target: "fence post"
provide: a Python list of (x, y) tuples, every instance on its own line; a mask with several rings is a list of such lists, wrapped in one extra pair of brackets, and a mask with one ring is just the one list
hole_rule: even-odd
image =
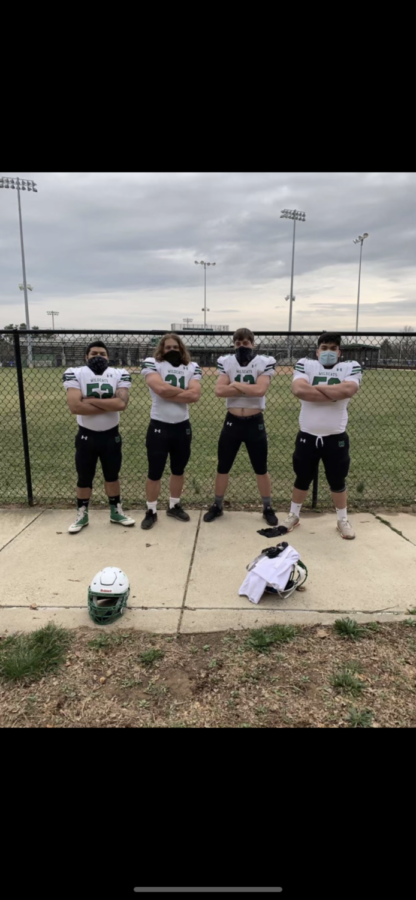
[(313, 483), (312, 504), (312, 508), (316, 508), (317, 504), (318, 488), (318, 479), (319, 465), (319, 461), (318, 463), (315, 471)]
[(23, 377), (21, 356), (19, 334), (18, 330), (13, 330), (14, 345), (14, 349), (16, 365), (18, 386), (23, 444), (26, 476), (27, 494), (29, 506), (34, 506), (33, 497), (29, 448), (26, 414)]

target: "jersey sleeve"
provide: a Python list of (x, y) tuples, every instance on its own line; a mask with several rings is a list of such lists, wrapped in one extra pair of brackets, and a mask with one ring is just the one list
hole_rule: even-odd
[(270, 356), (262, 356), (261, 359), (262, 366), (261, 366), (259, 371), (259, 375), (267, 375), (273, 377), (276, 373), (275, 368), (276, 370), (276, 361), (274, 357)]
[(309, 381), (309, 374), (307, 370), (307, 364), (308, 360), (306, 358), (302, 358), (298, 360), (294, 367), (293, 376), (293, 381), (299, 379), (303, 379)]
[(218, 358), (217, 363), (217, 374), (220, 375), (224, 374), (228, 375), (228, 357), (226, 356), (222, 356)]
[(154, 374), (154, 373), (158, 374), (158, 365), (155, 359), (151, 357), (144, 359), (143, 366), (141, 370), (141, 374), (146, 377), (150, 374)]
[(81, 390), (81, 385), (78, 378), (78, 370), (74, 368), (68, 368), (64, 373), (62, 377), (64, 389), (73, 388)]
[(362, 369), (360, 364), (355, 361), (351, 361), (350, 366), (350, 370), (346, 376), (345, 375), (344, 381), (352, 381), (356, 383), (360, 386), (362, 378)]
[(200, 380), (202, 379), (202, 371), (198, 363), (194, 362), (190, 364), (192, 365), (193, 371), (191, 376), (191, 380), (195, 379)]
[(130, 389), (132, 385), (130, 373), (125, 369), (121, 369), (117, 371), (119, 377), (118, 379), (117, 388), (124, 387)]

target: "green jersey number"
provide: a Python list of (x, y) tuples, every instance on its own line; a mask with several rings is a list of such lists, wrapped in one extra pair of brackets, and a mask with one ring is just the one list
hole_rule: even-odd
[(340, 380), (336, 377), (332, 377), (327, 380), (327, 376), (315, 376), (313, 380), (312, 386), (314, 386), (320, 383), (327, 383), (328, 385), (337, 384), (341, 384)]
[(171, 383), (172, 386), (177, 387), (179, 382), (179, 386), (181, 389), (185, 389), (185, 376), (180, 376), (179, 378), (175, 375), (173, 373), (166, 376), (165, 381)]
[[(247, 374), (243, 376), (243, 382), (250, 384), (255, 384), (255, 379), (252, 374)], [(237, 374), (236, 378), (235, 376), (235, 381), (239, 383), (241, 383), (241, 374)]]
[(113, 398), (113, 389), (111, 385), (107, 383), (99, 385), (99, 383), (92, 383), (87, 385), (87, 397), (94, 397), (98, 399)]

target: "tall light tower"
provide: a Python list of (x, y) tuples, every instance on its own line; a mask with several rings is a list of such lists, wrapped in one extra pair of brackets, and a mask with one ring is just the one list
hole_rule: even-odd
[(217, 264), (214, 261), (213, 263), (202, 261), (195, 261), (195, 264), (199, 264), (204, 266), (204, 306), (202, 310), (204, 313), (204, 328), (206, 328), (206, 314), (208, 310), (206, 304), (206, 267), (211, 265), (214, 266)]
[[(23, 279), (23, 287), (25, 299), (25, 317), (27, 330), (30, 330), (29, 308), (28, 304), (26, 272), (24, 251), (23, 234), (22, 218), (20, 196), (20, 191), (25, 190), (37, 192), (37, 188), (35, 182), (17, 177), (13, 178), (4, 177), (0, 177), (0, 188), (15, 189), (17, 190), (20, 232), (22, 261)], [(27, 335), (27, 358), (28, 366), (32, 368), (32, 348), (30, 335)]]
[(292, 323), (292, 305), (295, 299), (293, 293), (294, 271), (295, 245), (296, 223), (298, 221), (305, 221), (306, 217), (306, 213), (295, 209), (283, 209), (281, 212), (280, 218), (284, 218), (293, 220), (293, 237), (292, 256), (291, 279), (290, 295), (284, 299), (289, 299), (289, 334), (291, 333)]
[(363, 242), (370, 235), (367, 233), (363, 233), (363, 235), (359, 235), (358, 238), (353, 240), (353, 243), (356, 244), (360, 243), (360, 251), (359, 268), (358, 287), (357, 300), (356, 323), (356, 333), (358, 333), (359, 310), (360, 294), (361, 267), (362, 257)]
[(53, 311), (53, 310), (51, 311), (47, 311), (47, 315), (53, 316), (52, 317), (52, 329), (54, 332), (54, 318), (55, 316), (59, 316), (59, 312), (57, 311)]

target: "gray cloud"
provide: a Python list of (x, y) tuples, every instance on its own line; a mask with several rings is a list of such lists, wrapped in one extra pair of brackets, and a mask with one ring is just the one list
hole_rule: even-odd
[[(416, 316), (416, 302), (402, 288), (415, 274), (415, 237), (416, 174), (410, 173), (200, 173), (168, 174), (18, 173), (37, 182), (39, 194), (22, 193), (27, 279), (35, 288), (30, 297), (32, 324), (47, 325), (45, 309), (60, 306), (62, 327), (88, 327), (98, 321), (104, 327), (159, 327), (189, 314), (198, 320), (203, 299), (203, 269), (194, 265), (195, 258), (217, 262), (207, 273), (208, 304), (211, 317), (253, 313), (258, 325), (268, 326), (278, 296), (282, 313), (286, 317), (285, 295), (289, 292), (292, 242), (292, 222), (280, 218), (281, 207), (294, 207), (306, 210), (306, 222), (297, 224), (295, 288), (298, 303), (305, 297), (314, 299), (301, 318), (327, 313), (354, 314), (359, 250), (352, 240), (365, 229), (370, 234), (363, 251), (362, 317), (395, 316), (399, 327), (402, 316)], [(23, 319), (23, 297), (17, 286), (22, 281), (16, 191), (2, 190), (0, 194), (0, 251), (1, 305), (4, 322)], [(368, 300), (371, 284), (381, 280), (394, 291), (375, 308)], [(350, 285), (351, 305), (345, 301), (345, 284)], [(320, 303), (319, 294), (331, 295), (331, 302)], [(393, 299), (402, 286), (401, 298)]]

